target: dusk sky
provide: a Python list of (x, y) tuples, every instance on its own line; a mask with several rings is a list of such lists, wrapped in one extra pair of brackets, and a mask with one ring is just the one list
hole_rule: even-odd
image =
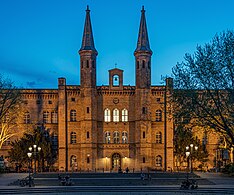
[(68, 85), (80, 85), (79, 57), (78, 52), (81, 46), (84, 24), (86, 8), (88, 4), (91, 11), (91, 19), (95, 45), (98, 52), (97, 61), (97, 85), (108, 85), (108, 70), (116, 67), (124, 70), (124, 85), (135, 85), (135, 70), (134, 57), (133, 53), (136, 47), (142, 5), (144, 5), (146, 12), (146, 17), (151, 50), (153, 51), (152, 60), (152, 85), (157, 85), (161, 83), (161, 76), (170, 76), (172, 68), (176, 63), (182, 61), (185, 53), (193, 53), (198, 45), (202, 45), (210, 41), (216, 34), (228, 29), (233, 31), (234, 27), (234, 0), (0, 0), (0, 64), (1, 74), (12, 79), (17, 86), (27, 88), (57, 88), (57, 78), (62, 77), (66, 77)]

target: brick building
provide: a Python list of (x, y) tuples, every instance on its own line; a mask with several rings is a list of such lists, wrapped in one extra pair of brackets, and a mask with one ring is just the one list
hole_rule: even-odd
[[(25, 104), (25, 108), (23, 129), (31, 128), (31, 124), (43, 124), (49, 129), (53, 136), (54, 142), (58, 142), (58, 157), (57, 168), (61, 170), (116, 170), (120, 167), (123, 169), (127, 168), (137, 170), (150, 168), (163, 170), (173, 166), (173, 125), (172, 120), (169, 120), (168, 107), (165, 102), (171, 92), (172, 84), (172, 79), (167, 79), (165, 86), (151, 86), (151, 57), (152, 53), (149, 42), (144, 7), (142, 10), (137, 45), (136, 49), (134, 53), (135, 59), (135, 70), (136, 86), (123, 85), (123, 70), (116, 68), (109, 70), (109, 85), (105, 86), (96, 86), (96, 70), (98, 67), (96, 60), (98, 53), (95, 48), (90, 17), (90, 11), (87, 7), (82, 44), (79, 51), (80, 59), (80, 85), (75, 86), (67, 85), (65, 78), (58, 78), (58, 89), (49, 90), (45, 89), (39, 90), (40, 89), (23, 90), (23, 96)], [(9, 147), (4, 146), (2, 152), (6, 153)]]

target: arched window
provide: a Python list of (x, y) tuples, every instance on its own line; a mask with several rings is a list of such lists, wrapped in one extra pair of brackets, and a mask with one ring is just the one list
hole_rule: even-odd
[(112, 81), (114, 82), (112, 83), (114, 87), (115, 86), (119, 86), (119, 75), (113, 75)]
[(77, 157), (74, 155), (72, 155), (70, 159), (70, 166), (73, 171), (77, 168)]
[(128, 143), (128, 134), (125, 130), (123, 133), (122, 131), (122, 143), (125, 144), (123, 143)]
[(48, 111), (44, 111), (43, 114), (43, 123), (49, 123), (49, 112)]
[(156, 166), (158, 167), (162, 167), (162, 158), (159, 154), (156, 158)]
[(71, 122), (75, 122), (76, 120), (76, 110), (71, 110), (70, 113), (70, 120)]
[(58, 123), (58, 118), (57, 111), (53, 111), (52, 113), (51, 111), (51, 122), (54, 123)]
[(161, 144), (162, 142), (162, 133), (161, 132), (157, 132), (156, 135), (156, 143), (157, 143)]
[(113, 121), (115, 122), (119, 122), (119, 111), (116, 107), (113, 111)]
[(55, 150), (59, 149), (58, 148), (58, 135), (55, 133), (53, 133), (51, 137), (52, 144), (52, 148)]
[(142, 160), (143, 162), (144, 164), (145, 162), (145, 158), (144, 156)]
[(24, 122), (25, 124), (29, 124), (30, 122), (30, 113), (28, 111), (24, 113)]
[(110, 122), (111, 121), (110, 110), (111, 109), (106, 108), (104, 111), (104, 121), (106, 122)]
[(127, 109), (123, 109), (122, 112), (122, 122), (127, 122), (128, 120), (128, 110)]
[(114, 143), (119, 143), (120, 139), (119, 141), (119, 132), (115, 131), (113, 135)]
[(104, 137), (105, 141), (104, 139), (105, 143), (108, 143), (109, 145), (111, 137), (110, 134), (110, 132), (108, 131), (106, 132), (105, 133)]
[(161, 122), (162, 120), (162, 111), (160, 110), (156, 110), (156, 122)]
[(89, 60), (86, 60), (86, 67), (89, 68)]
[(90, 138), (90, 134), (89, 131), (87, 131), (86, 136), (87, 140), (88, 139)]
[(71, 132), (70, 137), (70, 143), (72, 144), (76, 144), (76, 132)]
[(145, 61), (143, 59), (142, 64), (142, 68), (145, 68)]

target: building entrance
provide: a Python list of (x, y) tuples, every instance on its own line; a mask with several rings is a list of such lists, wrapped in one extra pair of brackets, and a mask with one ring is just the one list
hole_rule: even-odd
[(115, 152), (112, 156), (112, 169), (117, 171), (119, 168), (120, 167), (121, 169), (121, 158), (120, 154), (116, 153)]

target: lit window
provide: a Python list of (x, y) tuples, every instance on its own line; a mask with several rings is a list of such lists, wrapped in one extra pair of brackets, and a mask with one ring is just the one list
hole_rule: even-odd
[(51, 122), (54, 123), (58, 123), (58, 116), (56, 111), (53, 111), (51, 114)]
[(71, 132), (71, 137), (70, 135), (71, 143), (72, 144), (76, 144), (76, 133), (75, 132)]
[(70, 120), (71, 122), (75, 122), (76, 120), (76, 110), (71, 110), (70, 113)]
[(161, 156), (157, 156), (156, 159), (156, 166), (158, 167), (162, 167), (162, 157)]
[(119, 143), (120, 139), (119, 141), (119, 132), (115, 131), (113, 135), (114, 143)]
[(118, 109), (114, 109), (113, 112), (113, 121), (115, 122), (119, 122), (119, 110)]
[(156, 135), (156, 143), (157, 143), (161, 144), (162, 142), (162, 133), (161, 132), (157, 132)]
[(73, 171), (77, 165), (77, 157), (74, 155), (72, 155), (70, 159), (70, 165), (72, 169)]
[(123, 109), (122, 112), (122, 122), (127, 122), (128, 120), (128, 110), (127, 109)]
[(109, 143), (108, 144), (110, 143), (110, 138), (111, 140), (110, 136), (110, 132), (108, 131), (106, 132), (105, 133), (105, 143)]
[(156, 122), (161, 122), (162, 120), (162, 111), (160, 110), (156, 110)]
[(44, 111), (43, 114), (43, 123), (49, 123), (49, 112), (48, 111)]
[(30, 122), (30, 113), (28, 111), (24, 113), (24, 122), (25, 124), (29, 124)]
[(110, 110), (108, 108), (104, 110), (104, 121), (106, 122), (110, 122), (111, 121)]
[(123, 133), (122, 131), (122, 142), (123, 144), (128, 142), (128, 134), (125, 130)]

